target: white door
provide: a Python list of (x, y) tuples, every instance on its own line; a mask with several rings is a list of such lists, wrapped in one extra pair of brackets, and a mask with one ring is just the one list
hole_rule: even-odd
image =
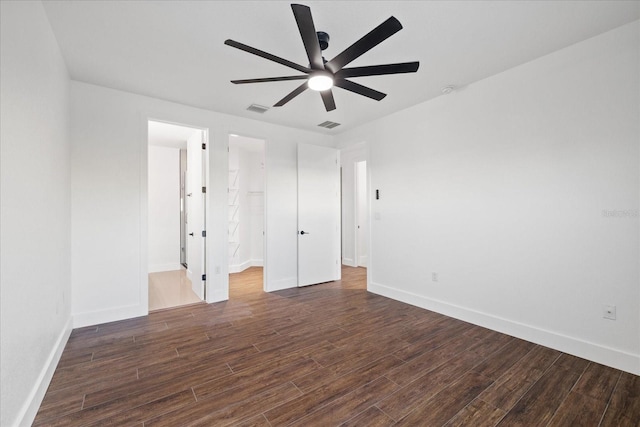
[(187, 140), (187, 178), (186, 182), (187, 190), (187, 225), (187, 276), (191, 281), (193, 291), (200, 299), (204, 299), (204, 282), (202, 277), (204, 273), (204, 244), (205, 240), (203, 236), (204, 226), (204, 212), (205, 206), (204, 199), (206, 195), (202, 190), (203, 184), (203, 152), (202, 148), (203, 138), (203, 132), (197, 132)]
[(367, 175), (366, 166), (366, 160), (355, 163), (356, 174), (355, 172), (356, 180), (356, 265), (366, 267), (368, 262), (368, 219), (367, 196), (367, 186), (366, 179)]
[(304, 286), (341, 279), (340, 263), (340, 180), (338, 150), (331, 148), (302, 144), (298, 144), (298, 286)]

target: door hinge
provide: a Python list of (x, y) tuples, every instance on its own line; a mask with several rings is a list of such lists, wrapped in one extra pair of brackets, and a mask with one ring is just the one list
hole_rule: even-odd
[(202, 237), (206, 237), (206, 230), (203, 230), (202, 233)]
[(205, 150), (206, 148), (206, 144), (204, 143), (202, 143), (202, 149)]
[(206, 274), (203, 274), (202, 277), (202, 281), (206, 281)]
[(206, 187), (202, 187), (202, 193), (206, 193)]

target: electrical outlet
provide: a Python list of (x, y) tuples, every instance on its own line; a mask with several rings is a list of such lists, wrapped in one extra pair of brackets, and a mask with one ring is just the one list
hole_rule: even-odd
[(215, 269), (215, 274), (219, 274), (221, 273), (221, 269), (220, 266), (216, 266)]
[(603, 305), (603, 318), (612, 320), (616, 320), (616, 306), (614, 305)]
[(432, 272), (432, 281), (434, 282), (438, 282), (439, 280), (439, 274), (436, 272)]

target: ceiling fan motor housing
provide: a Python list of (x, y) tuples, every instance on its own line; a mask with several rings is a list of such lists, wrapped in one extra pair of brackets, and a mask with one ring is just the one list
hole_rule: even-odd
[(326, 32), (319, 31), (316, 33), (317, 35), (321, 51), (327, 49), (329, 45), (330, 37)]

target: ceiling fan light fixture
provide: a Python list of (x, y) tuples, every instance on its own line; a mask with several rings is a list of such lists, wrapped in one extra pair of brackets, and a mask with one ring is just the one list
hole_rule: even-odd
[(310, 77), (308, 81), (308, 85), (309, 89), (316, 91), (325, 91), (331, 89), (333, 86), (333, 76), (328, 73), (316, 73)]
[(227, 39), (224, 43), (230, 46), (296, 70), (305, 74), (299, 75), (248, 79), (230, 80), (234, 84), (260, 83), (299, 80), (305, 81), (272, 106), (280, 108), (308, 89), (320, 92), (321, 98), (327, 112), (335, 110), (336, 104), (331, 88), (335, 86), (350, 92), (378, 101), (382, 100), (386, 94), (347, 79), (353, 77), (377, 76), (418, 72), (419, 61), (344, 68), (349, 64), (402, 29), (401, 23), (392, 16), (355, 42), (329, 61), (322, 56), (322, 52), (328, 45), (329, 37), (327, 33), (316, 31), (310, 8), (300, 4), (292, 4), (291, 7), (309, 62), (307, 67), (233, 40)]

